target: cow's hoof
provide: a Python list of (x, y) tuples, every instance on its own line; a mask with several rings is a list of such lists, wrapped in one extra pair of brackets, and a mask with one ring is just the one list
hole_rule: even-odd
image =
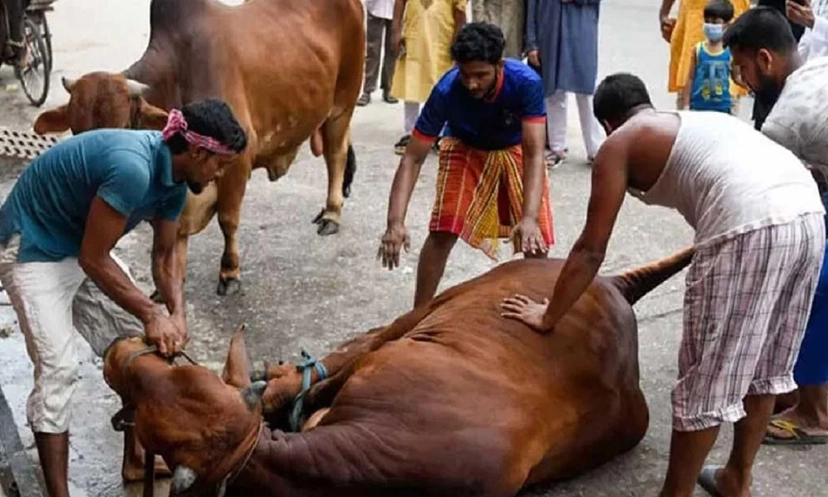
[(159, 290), (157, 289), (150, 295), (150, 299), (155, 303), (159, 304), (163, 304), (165, 303), (163, 298), (160, 294)]
[(325, 213), (325, 209), (322, 209), (317, 216), (315, 216), (312, 222), (314, 224), (320, 224), (322, 221)]
[(317, 234), (321, 236), (326, 236), (335, 234), (339, 232), (339, 223), (327, 219), (323, 219), (319, 224), (317, 231)]
[(343, 186), (343, 190), (342, 190), (344, 198), (349, 198), (351, 193), (351, 187), (349, 186)]
[(221, 296), (235, 295), (241, 292), (241, 282), (239, 279), (230, 277), (231, 278), (220, 278), (217, 289), (217, 294)]

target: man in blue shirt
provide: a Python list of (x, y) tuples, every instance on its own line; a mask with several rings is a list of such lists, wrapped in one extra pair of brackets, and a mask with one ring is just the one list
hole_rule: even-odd
[(432, 300), (442, 277), (447, 259), (458, 237), (496, 260), (499, 238), (513, 238), (515, 252), (522, 252), (527, 256), (544, 257), (553, 242), (552, 218), (544, 158), (546, 110), (541, 79), (535, 71), (519, 61), (503, 58), (504, 38), (499, 27), (486, 23), (470, 23), (460, 30), (452, 46), (452, 57), (457, 64), (438, 81), (424, 106), (395, 176), (390, 195), (387, 226), (379, 251), (383, 266), (392, 269), (399, 265), (400, 249), (409, 247), (409, 238), (404, 219), (414, 185), (431, 146), (445, 126), (444, 137), (440, 142), (437, 196), (431, 218), (429, 235), (424, 244), (418, 264), (415, 307)]
[[(164, 132), (107, 129), (87, 132), (63, 141), (35, 159), (21, 175), (0, 209), (0, 280), (14, 307), (34, 368), (34, 387), (27, 401), (27, 418), (35, 438), (50, 497), (69, 497), (67, 481), (69, 406), (74, 389), (77, 364), (75, 351), (76, 329), (100, 356), (116, 337), (143, 334), (165, 356), (179, 351), (187, 339), (182, 275), (175, 249), (179, 216), (184, 207), (188, 188), (196, 193), (218, 176), (226, 163), (246, 147), (247, 137), (224, 101), (208, 100), (171, 111)], [(154, 231), (152, 271), (154, 281), (166, 305), (166, 310), (149, 299), (134, 283), (125, 265), (111, 253), (118, 240), (142, 221), (151, 221)], [(140, 450), (130, 431), (125, 438), (124, 479), (140, 479), (143, 463)]]

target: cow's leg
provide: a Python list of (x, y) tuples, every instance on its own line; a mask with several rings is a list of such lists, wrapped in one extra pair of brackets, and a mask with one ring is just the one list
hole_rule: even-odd
[(237, 238), (237, 232), (241, 215), (241, 208), (251, 168), (250, 158), (245, 156), (241, 161), (228, 168), (218, 181), (218, 192), (217, 209), (219, 225), (224, 236), (224, 250), (221, 260), (220, 276), (217, 291), (218, 296), (238, 294), (241, 289), (240, 272), (240, 259)]
[(328, 190), (326, 206), (314, 220), (318, 226), (317, 233), (324, 236), (338, 233), (340, 225), (343, 205), (346, 170), (350, 156), (352, 160), (350, 167), (355, 170), (355, 156), (349, 146), (349, 129), (351, 112), (347, 112), (328, 118), (322, 126), (323, 146), (323, 151), (328, 173)]

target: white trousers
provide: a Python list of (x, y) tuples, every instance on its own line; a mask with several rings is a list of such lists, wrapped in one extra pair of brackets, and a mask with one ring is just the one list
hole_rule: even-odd
[[(16, 263), (19, 239), (15, 236), (4, 250), (0, 245), (0, 279), (15, 311), (21, 331), (24, 335), (28, 354), (34, 366), (34, 386), (27, 400), (26, 414), (31, 430), (37, 433), (62, 433), (68, 431), (71, 415), (69, 406), (76, 387), (78, 365), (77, 340), (80, 335), (87, 341), (98, 356), (102, 356), (107, 346), (118, 336), (144, 336), (144, 327), (140, 321), (107, 297), (86, 275), (80, 267), (76, 258), (67, 258), (57, 262)], [(112, 257), (126, 274), (130, 275), (127, 266), (113, 255)]]
[(404, 128), (405, 134), (411, 134), (416, 124), (416, 122), (420, 112), (420, 103), (415, 102), (404, 101)]
[[(563, 152), (566, 148), (567, 126), (567, 100), (569, 93), (562, 91), (558, 91), (551, 96), (546, 98), (548, 138), (551, 150), (555, 152)], [(606, 137), (603, 128), (594, 116), (592, 101), (592, 95), (580, 94), (575, 94), (579, 115), (582, 133), (588, 157), (594, 158)]]

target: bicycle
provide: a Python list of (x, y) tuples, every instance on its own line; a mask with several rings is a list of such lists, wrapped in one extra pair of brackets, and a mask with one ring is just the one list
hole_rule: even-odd
[[(48, 95), (53, 61), (51, 35), (45, 13), (53, 10), (52, 4), (56, 0), (30, 0), (24, 2), (24, 14), (22, 27), (24, 40), (28, 50), (28, 63), (22, 68), (16, 65), (12, 54), (0, 53), (0, 65), (5, 64), (14, 66), (15, 75), (20, 82), (22, 89), (33, 106), (40, 107), (45, 101)], [(5, 46), (9, 38), (8, 29), (8, 22), (5, 4), (0, 4), (0, 38)]]

